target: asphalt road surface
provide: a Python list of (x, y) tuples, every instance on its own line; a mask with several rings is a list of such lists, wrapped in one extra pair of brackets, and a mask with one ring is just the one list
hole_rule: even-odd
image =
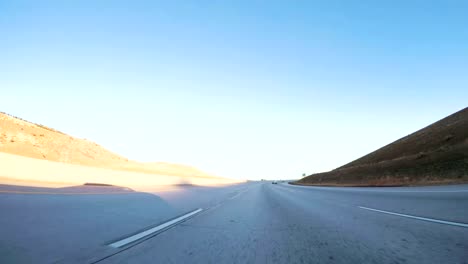
[(468, 263), (468, 185), (396, 188), (346, 188), (294, 186), (282, 183), (256, 182), (216, 188), (186, 186), (155, 190), (150, 193), (141, 193), (124, 190), (92, 189), (49, 190), (20, 188), (9, 186), (0, 186), (0, 263), (252, 263)]

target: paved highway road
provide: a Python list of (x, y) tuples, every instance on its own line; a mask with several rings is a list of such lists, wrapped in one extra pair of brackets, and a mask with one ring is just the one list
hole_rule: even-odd
[[(428, 187), (396, 188), (344, 188), (308, 187), (262, 182), (244, 184), (221, 188), (183, 187), (144, 193), (54, 195), (40, 194), (0, 193), (0, 209), (7, 214), (0, 219), (0, 262), (49, 263), (216, 263), (468, 263), (468, 185)], [(131, 240), (139, 238), (143, 231), (151, 234), (139, 240)], [(54, 206), (56, 213), (52, 214), (57, 220), (50, 218), (50, 211)], [(163, 226), (172, 219), (173, 226)]]

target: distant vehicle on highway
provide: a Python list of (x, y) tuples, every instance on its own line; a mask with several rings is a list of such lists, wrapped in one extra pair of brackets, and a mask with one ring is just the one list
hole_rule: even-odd
[(277, 184), (277, 181), (272, 181), (272, 184)]

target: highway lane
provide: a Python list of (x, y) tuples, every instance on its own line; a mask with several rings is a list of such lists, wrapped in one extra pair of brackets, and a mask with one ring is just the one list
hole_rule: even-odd
[(98, 263), (468, 263), (468, 228), (419, 220), (362, 209), (360, 206), (464, 223), (468, 223), (468, 197), (467, 186), (414, 188), (316, 188), (264, 183), (248, 185), (248, 190), (214, 208), (210, 208), (190, 219), (140, 244), (134, 246)]
[[(256, 182), (216, 188), (186, 186), (169, 188), (158, 188), (149, 193), (108, 194), (102, 195), (37, 195), (2, 193), (0, 187), (0, 210), (7, 213), (0, 218), (0, 263), (246, 263), (468, 263), (468, 228), (449, 223), (468, 223), (468, 185), (398, 188), (349, 188), (296, 186), (285, 184), (274, 185), (268, 182)], [(168, 221), (198, 208), (203, 209), (184, 221), (146, 240), (116, 248), (108, 245)], [(406, 216), (422, 217), (426, 219), (443, 220), (449, 224), (444, 224), (412, 218)]]
[(211, 207), (237, 194), (246, 187), (242, 184), (223, 187), (162, 186), (151, 189), (147, 192), (130, 192), (124, 188), (83, 186), (57, 189), (0, 185), (0, 263), (53, 263), (57, 262), (66, 263), (74, 262), (79, 263), (87, 263), (91, 259), (112, 253), (112, 249), (108, 248), (108, 243), (118, 238), (141, 230), (172, 218), (196, 207)]

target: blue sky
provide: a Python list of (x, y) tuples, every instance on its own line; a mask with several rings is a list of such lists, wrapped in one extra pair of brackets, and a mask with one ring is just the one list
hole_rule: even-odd
[(295, 178), (302, 174), (329, 170), (348, 162), (467, 106), (468, 92), (468, 1), (10, 1), (0, 1), (0, 80), (1, 110), (34, 122), (41, 123), (78, 137), (90, 139), (119, 154), (139, 161), (165, 161), (189, 164), (219, 175), (246, 179), (275, 178)]

